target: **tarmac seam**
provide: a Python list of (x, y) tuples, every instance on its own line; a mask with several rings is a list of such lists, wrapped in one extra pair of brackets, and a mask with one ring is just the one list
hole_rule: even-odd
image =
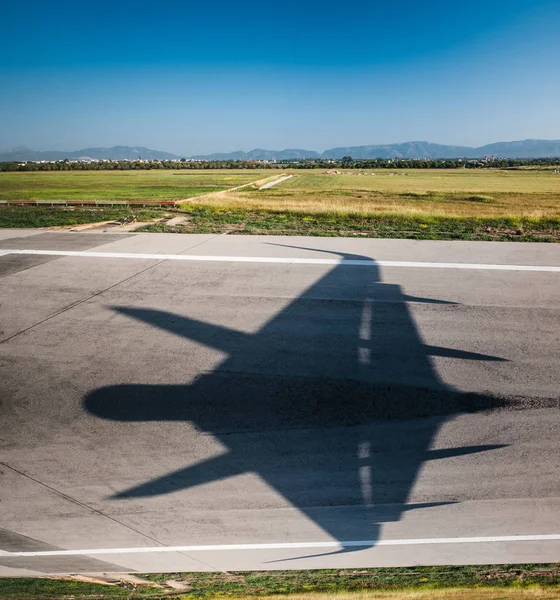
[[(56, 257), (52, 257), (52, 259), (38, 264), (33, 264), (29, 266), (25, 267), (13, 272), (5, 274), (0, 276), (0, 280), (1, 279), (15, 275), (31, 269), (43, 266), (47, 262), (51, 262), (59, 259)], [(1, 253), (0, 251), (0, 256), (7, 256), (11, 253)], [(63, 258), (62, 256), (58, 258)]]
[[(163, 543), (156, 539), (84, 503), (64, 493), (5, 463), (0, 462), (1, 465), (49, 490), (59, 496), (69, 501), (134, 532), (155, 543), (165, 547)], [(152, 265), (100, 291), (70, 305), (50, 316), (3, 340), (0, 340), (0, 344), (10, 340), (55, 317), (81, 304), (86, 302), (123, 283), (165, 262), (165, 258)], [(196, 562), (217, 571), (225, 573), (226, 571), (199, 559), (190, 556), (183, 551), (177, 552)], [(217, 234), (211, 238), (189, 247), (182, 252), (186, 252), (203, 244), (219, 236)]]
[(83, 303), (84, 303), (129, 280), (166, 261), (164, 259), (112, 285), (73, 303), (67, 306), (32, 325), (0, 341), (0, 345), (20, 335), (25, 333), (34, 328), (60, 315)]
[[(109, 515), (79, 500), (68, 495), (24, 472), (19, 470), (4, 462), (0, 462), (0, 465), (29, 480), (47, 489), (58, 496), (72, 503), (111, 521), (116, 524), (125, 528), (157, 544), (166, 552), (168, 547), (157, 539)], [(185, 554), (184, 551), (178, 550), (177, 551), (192, 560), (209, 567), (217, 571), (224, 571), (205, 562)], [(30, 556), (29, 553), (6, 552), (2, 551), (1, 555), (6, 557), (23, 556)], [(80, 554), (81, 551), (63, 550), (49, 552), (59, 552), (59, 555), (64, 555), (70, 553), (75, 553)]]
[[(66, 312), (71, 309), (84, 303), (144, 273), (149, 270), (154, 268), (167, 261), (167, 255), (162, 255), (163, 258), (157, 262), (112, 285), (73, 303), (67, 306), (32, 325), (4, 339), (0, 340), (0, 344), (4, 343)], [(181, 252), (187, 252), (219, 236), (215, 235), (214, 237), (189, 247)], [(3, 256), (12, 252), (16, 254), (19, 252), (8, 251), (4, 251)], [(27, 251), (26, 254), (30, 254), (32, 252)]]

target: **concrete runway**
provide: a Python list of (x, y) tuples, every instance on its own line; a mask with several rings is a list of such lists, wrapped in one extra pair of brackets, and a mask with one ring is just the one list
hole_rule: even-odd
[(560, 245), (254, 236), (88, 233), (0, 230), (0, 575), (100, 572), (331, 568), (429, 564), (548, 562), (560, 560), (560, 310)]

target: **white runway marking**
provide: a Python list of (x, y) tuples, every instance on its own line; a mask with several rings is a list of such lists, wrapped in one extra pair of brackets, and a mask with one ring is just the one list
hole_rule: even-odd
[(372, 267), (421, 268), (458, 269), (510, 271), (560, 272), (560, 266), (526, 265), (513, 265), (461, 263), (428, 262), (371, 260), (365, 259), (348, 260), (289, 257), (257, 257), (235, 256), (214, 256), (175, 254), (156, 254), (80, 251), (7, 249), (2, 251), (2, 254), (19, 254), (60, 256), (90, 258), (111, 258), (124, 259), (165, 260), (211, 262), (256, 263), (293, 264), (334, 265)]
[(117, 554), (155, 553), (164, 552), (190, 552), (223, 551), (296, 549), (317, 548), (334, 548), (386, 546), (432, 545), (439, 544), (505, 543), (516, 542), (547, 541), (560, 541), (560, 534), (544, 534), (539, 535), (522, 535), (477, 537), (437, 538), (401, 539), (348, 541), (305, 542), (285, 543), (230, 544), (222, 545), (197, 545), (123, 548), (75, 550), (69, 550), (17, 552), (5, 553), (10, 557), (42, 557)]

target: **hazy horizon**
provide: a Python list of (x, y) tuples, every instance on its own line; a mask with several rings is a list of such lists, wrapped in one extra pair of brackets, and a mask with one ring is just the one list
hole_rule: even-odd
[(333, 2), (309, 2), (304, 5), (288, 0), (276, 9), (250, 0), (238, 6), (220, 0), (209, 6), (188, 2), (170, 2), (163, 9), (141, 0), (133, 6), (103, 0), (88, 6), (61, 2), (57, 8), (32, 0), (24, 5), (11, 4), (5, 8), (3, 34), (0, 43), (0, 149), (25, 146), (37, 150), (75, 150), (89, 147), (142, 146), (186, 156), (243, 150), (299, 148), (320, 152), (333, 147), (425, 141), (441, 144), (477, 147), (499, 141), (560, 138), (560, 35), (560, 3), (555, 0), (472, 2), (467, 7), (431, 0), (394, 4), (360, 1), (345, 9)]
[[(289, 146), (278, 148), (264, 146), (245, 148), (236, 148), (233, 150), (224, 151), (220, 150), (208, 152), (204, 154), (213, 154), (234, 152), (238, 151), (245, 152), (249, 152), (255, 150), (278, 151), (291, 150), (301, 150), (314, 151), (320, 154), (333, 148), (352, 146), (358, 147), (365, 146), (388, 146), (409, 143), (419, 143), (426, 142), (441, 145), (447, 145), (461, 147), (468, 147), (468, 144), (457, 144), (455, 143), (445, 144), (441, 142), (432, 140), (417, 140), (407, 139), (402, 141), (390, 142), (375, 142), (348, 145), (344, 144), (333, 144), (321, 149), (306, 147)], [(190, 156), (184, 153), (173, 152), (165, 148), (154, 148), (144, 144), (132, 144), (120, 143), (118, 144), (91, 146), (91, 145), (72, 148), (33, 148), (23, 145), (8, 147), (0, 147), (0, 153), (25, 148), (31, 150), (43, 152), (50, 151), (64, 151), (73, 152), (84, 149), (91, 148), (133, 147), (142, 147), (163, 152), (167, 152), (181, 156)], [(547, 141), (559, 141), (554, 138), (547, 139), (534, 137), (521, 140), (493, 140), (471, 147), (476, 148), (495, 143), (508, 143), (532, 140)], [(203, 153), (194, 153), (191, 155), (198, 155)]]

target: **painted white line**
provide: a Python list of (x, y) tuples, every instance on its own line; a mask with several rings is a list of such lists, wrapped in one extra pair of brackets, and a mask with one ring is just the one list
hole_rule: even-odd
[(220, 256), (131, 253), (80, 251), (46, 250), (30, 250), (8, 249), (3, 251), (3, 254), (18, 254), (45, 255), (90, 258), (114, 258), (123, 259), (166, 260), (206, 262), (261, 263), (331, 265), (377, 267), (458, 269), (512, 271), (560, 272), (560, 266), (530, 265), (512, 265), (465, 263), (424, 262), (404, 261), (392, 261), (360, 259), (347, 259), (349, 260), (288, 257)]
[(127, 554), (173, 552), (193, 552), (222, 551), (296, 549), (315, 548), (334, 548), (386, 546), (398, 546), (448, 544), (497, 543), (544, 541), (560, 541), (560, 534), (548, 534), (544, 535), (522, 535), (478, 537), (436, 538), (402, 539), (347, 541), (276, 543), (237, 544), (215, 545), (198, 545), (122, 548), (75, 550), (68, 550), (25, 552), (10, 552), (9, 557), (38, 557), (92, 555), (111, 554)]

